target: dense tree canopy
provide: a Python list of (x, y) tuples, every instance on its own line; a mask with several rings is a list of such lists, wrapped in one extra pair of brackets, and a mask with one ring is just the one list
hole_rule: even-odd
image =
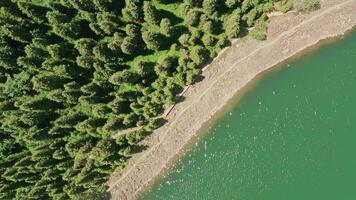
[[(186, 86), (193, 83), (201, 71), (201, 67), (228, 43), (228, 39), (237, 37), (241, 30), (256, 26), (252, 35), (259, 39), (265, 39), (267, 12), (271, 11), (276, 0), (174, 0), (170, 1), (162, 0), (42, 0), (35, 1), (13, 0), (0, 0), (0, 19), (0, 199), (75, 199), (86, 193), (105, 192), (108, 177), (130, 157), (136, 144), (151, 131), (159, 126), (157, 117), (174, 102), (174, 97)], [(135, 127), (135, 131), (117, 136), (121, 131)], [(279, 6), (287, 4), (285, 0)]]

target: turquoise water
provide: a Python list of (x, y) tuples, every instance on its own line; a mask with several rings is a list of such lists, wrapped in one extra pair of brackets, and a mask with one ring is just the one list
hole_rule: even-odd
[(268, 73), (250, 90), (222, 117), (203, 134), (196, 144), (192, 146), (180, 162), (176, 164), (167, 176), (158, 181), (141, 199), (146, 200), (193, 200), (200, 199), (275, 200), (356, 200), (356, 30), (341, 40), (323, 46), (317, 50), (302, 56), (277, 70)]

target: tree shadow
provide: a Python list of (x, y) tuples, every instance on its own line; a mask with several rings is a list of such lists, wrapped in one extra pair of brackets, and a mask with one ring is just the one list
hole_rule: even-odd
[(203, 75), (199, 74), (194, 81), (194, 85), (196, 83), (202, 82), (200, 81), (204, 80), (205, 77)]
[(167, 120), (162, 117), (161, 117), (157, 119), (158, 128), (162, 126), (168, 122), (168, 120)]
[(185, 33), (189, 33), (189, 31), (187, 27), (183, 25), (177, 25), (173, 27), (171, 31), (171, 40), (173, 40), (177, 41), (180, 36)]
[(142, 152), (145, 150), (147, 150), (149, 146), (147, 145), (135, 145), (134, 144), (132, 153), (134, 154)]
[(103, 195), (99, 197), (101, 198), (97, 200), (110, 200), (112, 197), (110, 193), (108, 192), (106, 192), (102, 194)]
[(168, 37), (164, 37), (164, 39), (162, 39), (162, 49), (169, 49), (171, 45), (178, 42), (178, 39), (182, 34), (190, 32), (189, 31), (186, 26), (181, 25), (177, 25), (179, 26), (172, 26), (171, 33), (172, 34)]
[(183, 22), (183, 20), (175, 15), (174, 13), (169, 12), (165, 10), (159, 10), (159, 16), (161, 16), (163, 20), (163, 18), (168, 18), (170, 21), (172, 25), (173, 25)]
[(212, 21), (214, 29), (213, 27), (213, 33), (214, 35), (218, 35), (223, 33), (225, 32), (223, 28), (223, 23), (221, 23), (217, 21)]
[(249, 33), (249, 31), (247, 27), (242, 27), (239, 34), (238, 33), (238, 38), (241, 38), (247, 36)]
[(178, 95), (180, 96), (175, 96), (174, 99), (175, 104), (177, 104), (182, 102), (187, 98), (184, 96)]

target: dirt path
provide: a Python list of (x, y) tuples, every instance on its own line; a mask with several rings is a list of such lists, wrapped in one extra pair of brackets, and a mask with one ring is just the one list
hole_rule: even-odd
[(323, 0), (321, 9), (310, 14), (300, 15), (289, 14), (272, 18), (269, 28), (268, 40), (261, 42), (247, 39), (247, 41), (234, 43), (227, 51), (210, 65), (203, 73), (205, 79), (188, 89), (185, 95), (185, 101), (176, 105), (172, 111), (167, 117), (168, 123), (154, 132), (143, 144), (151, 147), (143, 152), (134, 156), (129, 162), (125, 170), (113, 177), (109, 183), (112, 199), (136, 199), (141, 190), (155, 179), (167, 165), (197, 132), (204, 122), (208, 121), (234, 94), (260, 73), (272, 67), (278, 63), (323, 39), (341, 34), (353, 27), (356, 22), (356, 0)]

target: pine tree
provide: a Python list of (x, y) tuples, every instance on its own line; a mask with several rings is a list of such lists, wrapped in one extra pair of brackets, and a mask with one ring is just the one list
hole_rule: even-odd
[(128, 21), (135, 22), (141, 22), (142, 20), (142, 0), (125, 0), (125, 7), (126, 8), (122, 9), (122, 14), (124, 18)]
[(237, 37), (240, 31), (240, 12), (241, 11), (237, 10), (230, 15), (228, 20), (226, 24), (226, 32), (229, 38), (233, 38)]
[(190, 9), (185, 17), (185, 22), (190, 26), (194, 26), (198, 25), (200, 19), (200, 15), (199, 11), (194, 10), (192, 9), (191, 11)]
[(106, 34), (110, 35), (114, 33), (119, 30), (118, 29), (120, 24), (119, 24), (120, 22), (116, 15), (115, 15), (112, 13), (106, 12), (102, 12), (97, 14), (97, 21), (99, 26), (103, 31)]
[(92, 1), (82, 0), (67, 0), (75, 9), (83, 11), (91, 12), (95, 11), (95, 7)]
[(25, 14), (30, 18), (34, 20), (35, 22), (39, 23), (43, 23), (47, 21), (46, 14), (49, 9), (45, 7), (37, 5), (33, 3), (27, 2), (18, 2), (18, 7), (21, 11), (21, 12)]
[(157, 51), (161, 48), (162, 48), (162, 40), (163, 38), (161, 34), (155, 32), (147, 31), (145, 32), (144, 32), (142, 36), (143, 40), (145, 43), (148, 49), (152, 50)]
[(126, 54), (131, 55), (135, 53), (137, 51), (138, 47), (137, 40), (135, 38), (129, 37), (125, 37), (121, 45), (121, 51)]
[(114, 5), (114, 1), (112, 0), (93, 0), (93, 4), (95, 5), (96, 9), (100, 10), (101, 11), (107, 11), (111, 10), (114, 6), (113, 3)]
[(198, 64), (196, 65), (200, 65), (202, 64), (206, 61), (208, 57), (207, 52), (203, 47), (199, 46), (195, 46), (191, 51), (191, 52), (190, 56), (194, 63)]
[(167, 18), (163, 18), (160, 23), (160, 25), (161, 33), (165, 35), (166, 36), (170, 36), (171, 34), (172, 29), (170, 20)]
[(218, 0), (203, 0), (203, 4), (202, 5), (204, 10), (208, 15), (212, 15), (213, 13), (217, 11), (218, 7), (219, 3), (218, 5)]
[(152, 2), (148, 1), (144, 1), (143, 8), (144, 18), (145, 22), (146, 22), (151, 25), (157, 25), (159, 21), (158, 14), (156, 9), (153, 5)]

